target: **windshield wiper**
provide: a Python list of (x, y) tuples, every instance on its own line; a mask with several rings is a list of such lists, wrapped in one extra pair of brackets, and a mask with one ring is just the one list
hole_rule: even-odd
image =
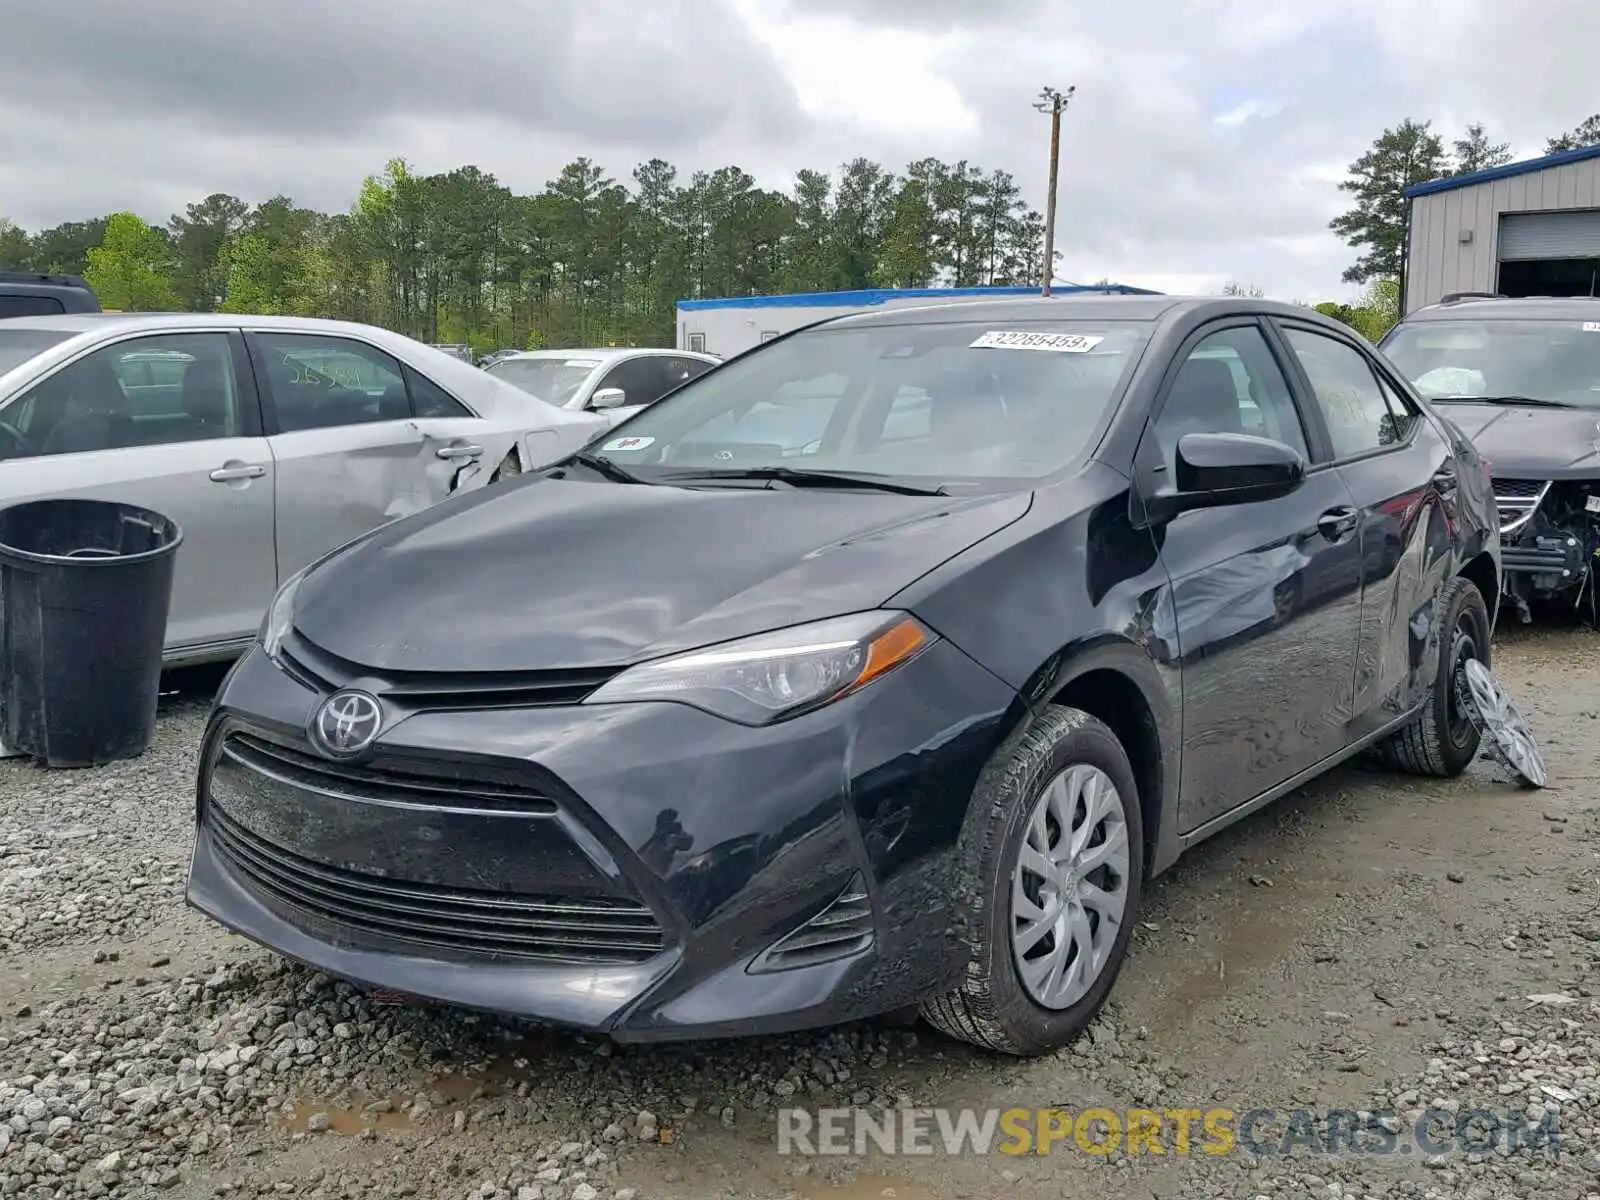
[(613, 482), (633, 484), (643, 484), (647, 482), (608, 458), (586, 451), (579, 451), (569, 460), (590, 468)]
[(1579, 407), (1568, 403), (1541, 398), (1518, 395), (1484, 396), (1447, 395), (1432, 397), (1433, 402), (1456, 403), (1480, 403), (1504, 406), (1528, 406), (1567, 409), (1573, 409)]
[(931, 486), (907, 483), (887, 476), (873, 473), (807, 469), (779, 466), (723, 470), (710, 470), (690, 475), (675, 475), (673, 480), (772, 480), (798, 487), (857, 487), (904, 495), (931, 496), (950, 494), (943, 485)]

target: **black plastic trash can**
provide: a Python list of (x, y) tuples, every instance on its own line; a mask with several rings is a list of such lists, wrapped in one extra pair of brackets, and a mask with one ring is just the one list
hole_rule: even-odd
[(83, 767), (136, 757), (147, 749), (153, 737), (164, 643), (181, 529), (168, 517), (133, 505), (81, 499), (28, 501), (0, 510), (0, 745), (54, 767)]

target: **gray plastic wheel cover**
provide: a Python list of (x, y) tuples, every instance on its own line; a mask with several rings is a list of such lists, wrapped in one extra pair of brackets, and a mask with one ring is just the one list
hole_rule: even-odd
[(1545, 787), (1547, 776), (1541, 754), (1524, 718), (1504, 688), (1481, 661), (1469, 658), (1462, 667), (1467, 703), (1464, 707), (1479, 731), (1489, 737), (1494, 755), (1513, 771), (1525, 785), (1535, 788)]

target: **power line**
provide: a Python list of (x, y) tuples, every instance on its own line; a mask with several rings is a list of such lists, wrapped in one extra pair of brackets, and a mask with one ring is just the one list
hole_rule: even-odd
[(1036, 110), (1049, 113), (1051, 117), (1051, 145), (1045, 229), (1042, 295), (1050, 297), (1054, 271), (1054, 250), (1057, 192), (1059, 165), (1061, 115), (1075, 93), (1075, 86), (1068, 87), (1064, 92), (1046, 85), (1041, 91), (1040, 98), (1033, 104)]

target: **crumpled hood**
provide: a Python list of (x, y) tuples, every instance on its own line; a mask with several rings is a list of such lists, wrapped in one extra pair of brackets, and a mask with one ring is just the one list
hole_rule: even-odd
[(383, 528), (308, 574), (295, 601), (294, 629), (320, 649), (377, 671), (518, 671), (609, 666), (806, 621), (873, 608), (952, 556), (1019, 519), (1031, 504), (1031, 493), (955, 498), (812, 489), (703, 489), (534, 479), (489, 487)]
[(1451, 402), (1435, 404), (1438, 411), (1457, 425), (1473, 442), (1481, 454), (1489, 460), (1494, 477), (1542, 480), (1600, 478), (1600, 410), (1559, 409)]

